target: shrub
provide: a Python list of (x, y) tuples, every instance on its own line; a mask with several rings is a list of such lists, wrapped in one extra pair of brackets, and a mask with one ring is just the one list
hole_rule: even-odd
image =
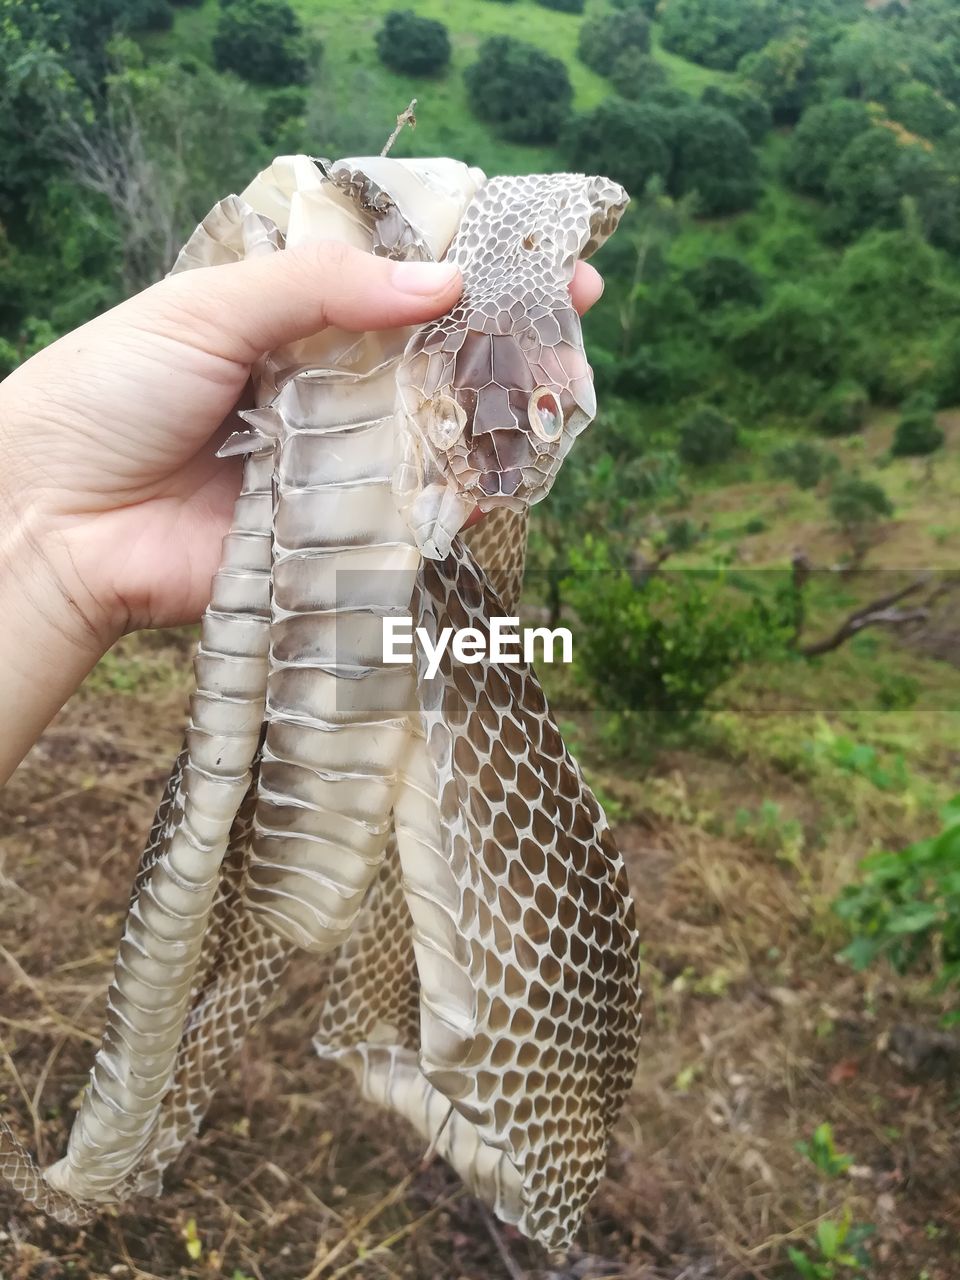
[(578, 55), (585, 64), (602, 75), (609, 75), (618, 57), (628, 48), (636, 49), (643, 54), (649, 53), (651, 45), (649, 21), (639, 9), (630, 9), (625, 11), (604, 13), (585, 21), (581, 27), (578, 42)]
[(742, 126), (728, 114), (695, 103), (674, 113), (674, 134), (673, 161), (669, 186), (672, 194), (679, 197), (695, 192), (699, 200), (699, 212), (708, 217), (727, 215), (750, 207), (755, 203), (760, 187), (756, 155)]
[(544, 7), (563, 12), (576, 13), (582, 13), (585, 6), (585, 0), (537, 0), (537, 2)]
[(376, 45), (379, 58), (387, 67), (400, 73), (414, 76), (437, 75), (447, 67), (452, 53), (447, 28), (439, 21), (418, 16), (411, 10), (392, 10), (386, 14), (383, 25), (376, 35)]
[(727, 587), (722, 577), (689, 573), (653, 575), (637, 586), (627, 571), (614, 564), (608, 546), (591, 540), (569, 554), (573, 574), (564, 585), (565, 596), (579, 620), (575, 648), (580, 676), (591, 686), (599, 704), (614, 713), (624, 733), (674, 734), (687, 728), (702, 714), (712, 694), (746, 664), (781, 654), (785, 648), (786, 628), (778, 612), (757, 598), (746, 600)]
[(736, 425), (716, 408), (709, 405), (702, 405), (684, 420), (680, 428), (677, 452), (684, 463), (698, 468), (724, 462), (734, 453), (738, 443), (738, 433)]
[(282, 0), (234, 0), (221, 13), (213, 42), (214, 61), (218, 70), (232, 71), (253, 82), (271, 85), (303, 84), (310, 75), (307, 62), (297, 43), (303, 34), (301, 25), (292, 8)]
[(611, 7), (617, 10), (624, 11), (633, 9), (637, 9), (644, 13), (651, 21), (655, 18), (658, 5), (661, 0), (610, 0)]
[(666, 176), (670, 168), (670, 122), (668, 114), (659, 108), (645, 103), (632, 103), (611, 95), (591, 111), (574, 120), (565, 133), (564, 148), (572, 168), (579, 171), (600, 172), (619, 182), (632, 194), (641, 195), (652, 178)]
[(832, 390), (819, 409), (816, 416), (816, 425), (823, 434), (833, 437), (851, 435), (861, 430), (866, 420), (869, 409), (869, 397), (867, 392), (860, 384), (853, 382), (844, 382)]
[(919, 457), (933, 454), (942, 447), (945, 441), (945, 432), (936, 422), (934, 398), (920, 395), (905, 405), (903, 415), (896, 428), (891, 450), (893, 457)]
[(484, 41), (479, 48), (477, 61), (464, 72), (472, 111), (479, 118), (492, 124), (505, 139), (516, 142), (541, 143), (553, 141), (567, 120), (572, 99), (572, 89), (566, 67), (560, 60), (546, 54), (535, 46), (504, 36), (493, 36)]
[(778, 478), (785, 477), (792, 479), (800, 490), (814, 489), (828, 472), (837, 467), (836, 458), (818, 446), (807, 441), (796, 441), (774, 451), (769, 458), (769, 469), (771, 476)]
[[(861, 883), (847, 888), (835, 904), (838, 914), (847, 922), (855, 938), (842, 954), (859, 971), (883, 957), (901, 974), (920, 969), (933, 974), (936, 991), (960, 984), (960, 795), (943, 813), (944, 830), (935, 838), (918, 842), (899, 853), (883, 853), (869, 857), (861, 865)], [(958, 1021), (956, 1013), (949, 1020)]]

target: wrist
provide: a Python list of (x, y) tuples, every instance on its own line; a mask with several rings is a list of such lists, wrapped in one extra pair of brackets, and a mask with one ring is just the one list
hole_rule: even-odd
[(8, 495), (0, 494), (0, 646), (0, 702), (7, 731), (0, 743), (0, 785), (5, 779), (116, 637), (68, 573), (69, 552), (62, 534), (23, 504), (14, 503)]

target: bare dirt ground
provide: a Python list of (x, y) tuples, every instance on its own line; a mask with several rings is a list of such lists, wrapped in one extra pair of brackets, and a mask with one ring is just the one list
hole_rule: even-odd
[[(162, 1200), (140, 1202), (81, 1231), (51, 1224), (0, 1189), (0, 1276), (5, 1280), (180, 1277), (273, 1280), (326, 1280), (346, 1276), (479, 1280), (626, 1278), (641, 1280), (793, 1280), (788, 1245), (810, 1253), (818, 1222), (845, 1219), (870, 1228), (868, 1271), (837, 1264), (824, 1279), (953, 1280), (960, 1272), (960, 1064), (948, 1052), (924, 1053), (941, 1008), (921, 987), (881, 974), (855, 976), (834, 958), (841, 941), (826, 904), (861, 852), (879, 843), (912, 839), (932, 820), (885, 796), (850, 795), (850, 823), (835, 821), (845, 781), (821, 784), (780, 763), (730, 747), (710, 753), (669, 752), (641, 777), (619, 779), (620, 832), (639, 909), (646, 984), (646, 1038), (636, 1086), (614, 1140), (608, 1177), (572, 1253), (552, 1259), (489, 1219), (439, 1161), (422, 1168), (422, 1148), (405, 1127), (357, 1100), (347, 1079), (314, 1057), (309, 1046), (320, 995), (310, 961), (299, 963), (282, 1005), (249, 1044), (199, 1139), (170, 1172)], [(0, 797), (0, 1106), (45, 1162), (60, 1154), (100, 1030), (105, 989), (135, 863), (183, 723), (189, 638), (126, 641), (61, 715)], [(854, 1157), (850, 1170), (829, 1178), (795, 1148), (824, 1120), (832, 1123), (837, 1149)], [(781, 830), (772, 846), (756, 829), (732, 835), (732, 814), (745, 797), (775, 797)], [(929, 754), (934, 777), (956, 776), (957, 755), (947, 739)], [(737, 714), (750, 715), (749, 689)]]

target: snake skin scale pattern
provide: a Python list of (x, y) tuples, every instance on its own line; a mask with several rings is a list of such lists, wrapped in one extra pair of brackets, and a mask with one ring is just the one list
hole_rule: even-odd
[[(399, 259), (451, 259), (463, 272), (464, 294), (450, 314), (416, 329), (354, 335), (334, 328), (266, 355), (255, 369), (256, 406), (222, 452), (244, 454), (244, 480), (202, 628), (188, 729), (140, 861), (108, 998), (107, 1023), (64, 1159), (42, 1172), (0, 1119), (0, 1174), (53, 1218), (81, 1224), (102, 1205), (160, 1193), (163, 1173), (195, 1133), (246, 1037), (271, 1008), (291, 959), (303, 948), (319, 957), (317, 1052), (351, 1070), (364, 1095), (404, 1116), (500, 1217), (551, 1248), (568, 1244), (603, 1171), (610, 1132), (635, 1072), (640, 1023), (637, 938), (624, 867), (600, 807), (566, 748), (534, 674), (525, 664), (457, 663), (448, 648), (433, 678), (420, 651), (410, 666), (387, 665), (382, 654), (383, 617), (408, 616), (435, 639), (445, 626), (488, 632), (490, 617), (515, 614), (522, 580), (529, 506), (545, 496), (574, 440), (596, 414), (592, 382), (568, 288), (575, 264), (614, 231), (627, 197), (610, 181), (570, 174), (491, 179), (452, 160), (317, 160), (282, 156), (240, 196), (220, 202), (186, 245), (176, 271), (224, 263), (326, 237)], [(466, 519), (479, 506), (487, 517), (461, 536)]]

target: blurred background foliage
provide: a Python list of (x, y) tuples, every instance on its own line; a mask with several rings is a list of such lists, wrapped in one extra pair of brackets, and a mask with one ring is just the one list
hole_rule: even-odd
[[(960, 29), (956, 0), (431, 0), (412, 6), (373, 0), (0, 0), (0, 377), (51, 340), (162, 275), (205, 210), (279, 152), (337, 155), (378, 152), (408, 99), (418, 96), (418, 128), (401, 133), (394, 154), (450, 154), (494, 173), (575, 168), (619, 179), (633, 198), (620, 233), (597, 255), (607, 294), (584, 324), (602, 412), (533, 521), (528, 610), (577, 627), (575, 671), (544, 673), (550, 692), (615, 817), (651, 814), (704, 841), (734, 836), (787, 877), (802, 937), (793, 971), (769, 931), (738, 945), (770, 982), (791, 983), (813, 953), (921, 973), (914, 996), (935, 1018), (950, 1014), (958, 967), (957, 808), (944, 810), (955, 787), (960, 674), (957, 563), (960, 539)], [(860, 1275), (821, 1242), (790, 1253), (796, 1275)], [(119, 657), (96, 672), (90, 689), (136, 693), (140, 659)]]

